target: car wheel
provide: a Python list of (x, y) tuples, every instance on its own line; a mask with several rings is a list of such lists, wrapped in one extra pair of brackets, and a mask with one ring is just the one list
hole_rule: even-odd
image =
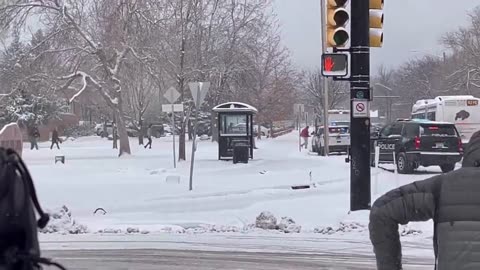
[(442, 164), (444, 165), (440, 165), (440, 167), (443, 173), (447, 173), (453, 171), (455, 168), (455, 164)]
[(409, 174), (413, 172), (413, 168), (407, 158), (406, 154), (402, 152), (398, 154), (396, 162), (397, 164), (397, 171), (402, 174)]

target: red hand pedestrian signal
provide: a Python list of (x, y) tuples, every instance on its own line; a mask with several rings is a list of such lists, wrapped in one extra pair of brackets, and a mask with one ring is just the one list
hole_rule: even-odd
[(325, 64), (324, 62), (325, 71), (332, 71), (334, 66), (334, 63), (332, 57), (325, 57)]
[(322, 75), (326, 77), (343, 77), (348, 75), (348, 55), (343, 53), (323, 53), (322, 56)]

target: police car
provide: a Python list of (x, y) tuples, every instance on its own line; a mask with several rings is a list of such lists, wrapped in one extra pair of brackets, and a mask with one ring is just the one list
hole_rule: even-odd
[(379, 163), (393, 163), (395, 158), (398, 172), (404, 174), (411, 173), (420, 166), (440, 166), (442, 172), (448, 172), (454, 170), (456, 163), (460, 161), (463, 155), (463, 147), (461, 138), (454, 124), (445, 122), (435, 122), (426, 120), (410, 119), (405, 120), (398, 120), (382, 128), (379, 133), (372, 138), (371, 151), (371, 163), (374, 167), (375, 153), (375, 147), (378, 146), (380, 150), (379, 159)]
[[(336, 152), (343, 153), (341, 152), (347, 153), (350, 145), (350, 134), (349, 129), (350, 129), (348, 125), (342, 125), (336, 124), (338, 125), (331, 125), (329, 128), (329, 153)], [(315, 133), (312, 139), (312, 150), (320, 155), (324, 155), (325, 151), (324, 142), (324, 129), (322, 125)]]

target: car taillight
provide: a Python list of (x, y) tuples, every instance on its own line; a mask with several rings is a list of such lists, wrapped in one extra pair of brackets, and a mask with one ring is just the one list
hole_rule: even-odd
[(418, 149), (416, 150), (420, 149), (421, 143), (420, 137), (416, 136), (414, 141), (415, 145), (415, 149)]
[(464, 149), (463, 148), (463, 144), (461, 138), (458, 138), (458, 148), (459, 152), (463, 153)]

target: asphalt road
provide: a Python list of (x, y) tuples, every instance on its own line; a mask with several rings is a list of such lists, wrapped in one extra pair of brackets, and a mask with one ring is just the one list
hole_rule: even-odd
[[(69, 270), (84, 270), (88, 269), (117, 270), (131, 269), (140, 270), (214, 270), (220, 269), (237, 270), (310, 270), (328, 269), (345, 270), (376, 269), (373, 257), (362, 255), (326, 253), (318, 254), (274, 253), (219, 252), (207, 251), (194, 251), (139, 249), (137, 250), (80, 250), (46, 251), (42, 255), (52, 258), (61, 263)], [(433, 268), (431, 259), (410, 258), (406, 257), (404, 261), (404, 269), (420, 270)], [(47, 268), (48, 270), (56, 268)]]

